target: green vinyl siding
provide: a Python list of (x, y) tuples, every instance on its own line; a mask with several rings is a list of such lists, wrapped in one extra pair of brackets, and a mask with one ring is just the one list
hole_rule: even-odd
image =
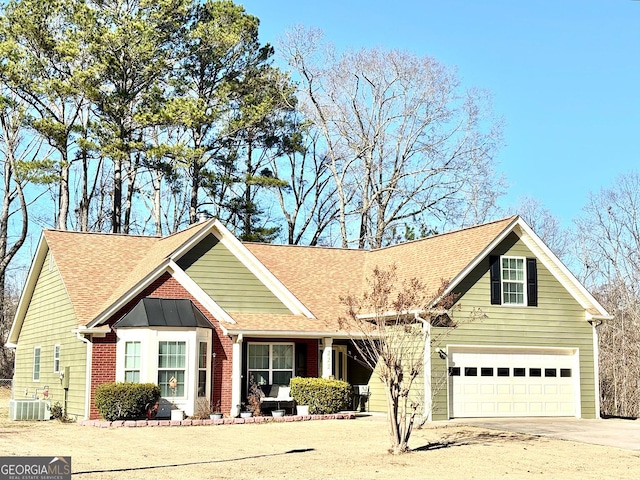
[(178, 264), (216, 303), (229, 312), (268, 313), (278, 313), (287, 314), (292, 312), (232, 253), (214, 236), (210, 234), (180, 259)]
[[(86, 345), (70, 332), (79, 325), (77, 319), (53, 258), (49, 252), (42, 266), (17, 342), (14, 381), (14, 398), (31, 398), (38, 388), (38, 397), (42, 397), (41, 392), (45, 386), (49, 386), (49, 397), (53, 405), (58, 402), (63, 406), (65, 396), (61, 384), (59, 374), (54, 372), (54, 345), (60, 345), (59, 365), (62, 372), (66, 366), (70, 368), (67, 410), (70, 416), (84, 417), (85, 384), (86, 376)], [(40, 381), (32, 381), (34, 347), (40, 346)]]
[[(369, 381), (369, 389), (368, 410), (374, 412), (387, 412), (387, 395), (385, 386), (379, 377), (379, 367), (376, 367)], [(409, 395), (407, 405), (408, 413), (411, 413), (411, 405), (414, 404), (418, 405), (419, 414), (422, 414), (424, 405), (424, 374), (420, 373), (413, 381)], [(397, 350), (424, 356), (424, 351), (422, 341), (421, 325), (415, 325), (420, 330), (416, 331), (417, 336), (404, 343), (401, 349)], [(403, 361), (403, 367), (406, 377), (411, 366), (409, 362)]]
[(378, 368), (376, 368), (371, 376), (369, 383), (369, 397), (367, 403), (367, 407), (370, 412), (387, 413), (387, 403), (386, 388), (378, 375)]
[[(448, 330), (440, 345), (432, 345), (432, 384), (443, 386), (433, 392), (434, 401), (433, 420), (446, 419), (448, 414), (447, 405), (448, 394), (446, 372), (446, 362), (433, 352), (438, 347), (445, 349), (447, 345), (469, 345), (491, 347), (526, 346), (579, 349), (581, 393), (581, 416), (592, 419), (595, 415), (595, 396), (593, 342), (593, 329), (585, 319), (585, 311), (564, 287), (552, 275), (541, 262), (537, 261), (538, 279), (538, 307), (490, 305), (490, 292), (489, 258), (485, 258), (460, 286), (461, 296), (457, 303), (459, 309), (454, 311), (454, 320), (459, 323), (458, 328)], [(511, 234), (492, 255), (534, 257), (515, 234)], [(486, 317), (469, 323), (469, 313), (474, 308), (480, 308)], [(445, 329), (434, 328), (432, 332), (433, 339)]]

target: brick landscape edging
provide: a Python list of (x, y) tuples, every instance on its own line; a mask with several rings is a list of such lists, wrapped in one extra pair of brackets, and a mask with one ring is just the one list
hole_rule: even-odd
[(338, 414), (295, 416), (271, 417), (260, 416), (260, 417), (237, 418), (207, 419), (163, 420), (132, 420), (122, 421), (88, 420), (78, 421), (78, 425), (103, 428), (138, 427), (160, 427), (183, 426), (220, 425), (263, 423), (275, 423), (326, 420), (355, 419), (356, 417), (355, 413), (336, 413)]

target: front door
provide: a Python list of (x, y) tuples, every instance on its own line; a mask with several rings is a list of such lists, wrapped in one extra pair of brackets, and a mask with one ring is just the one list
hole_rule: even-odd
[(333, 378), (344, 381), (347, 381), (347, 345), (332, 345), (332, 372)]

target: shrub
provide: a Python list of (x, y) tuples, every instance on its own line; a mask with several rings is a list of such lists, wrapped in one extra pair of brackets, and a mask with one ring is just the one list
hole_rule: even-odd
[(350, 405), (351, 395), (351, 386), (346, 382), (340, 380), (336, 380), (320, 378), (311, 378), (295, 377), (290, 380), (291, 395), (298, 405), (308, 405), (310, 414), (328, 414), (337, 412), (346, 408)]
[(109, 421), (120, 420), (132, 420), (145, 418), (147, 410), (160, 400), (160, 390), (159, 386), (149, 383), (142, 384), (136, 383), (118, 383), (106, 383), (101, 385), (96, 388), (95, 397), (95, 404), (100, 414), (104, 419)]
[(55, 420), (59, 420), (61, 422), (65, 423), (69, 423), (72, 421), (66, 414), (62, 406), (59, 402), (57, 402), (51, 406), (50, 410), (51, 418)]

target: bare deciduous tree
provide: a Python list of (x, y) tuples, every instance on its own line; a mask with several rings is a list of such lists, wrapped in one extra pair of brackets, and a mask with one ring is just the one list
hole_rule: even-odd
[(601, 409), (603, 414), (635, 417), (640, 416), (638, 390), (640, 384), (640, 176), (636, 171), (622, 176), (615, 181), (615, 186), (590, 195), (584, 214), (576, 223), (578, 228), (580, 271), (580, 278), (596, 295), (614, 319), (605, 321), (599, 328), (600, 348)]
[[(409, 222), (427, 224), (454, 216), (453, 207), (460, 207), (471, 198), (479, 208), (474, 217), (483, 217), (481, 210), (494, 206), (495, 194), (503, 188), (500, 181), (487, 185), (486, 178), (498, 178), (493, 172), (495, 154), (501, 138), (501, 126), (491, 118), (486, 92), (462, 89), (454, 71), (430, 57), (418, 57), (401, 51), (363, 50), (335, 56), (330, 46), (322, 45), (320, 32), (299, 28), (290, 32), (280, 47), (300, 81), (299, 95), (301, 111), (322, 135), (327, 150), (327, 164), (338, 194), (338, 220), (340, 225), (342, 246), (379, 247), (388, 241), (392, 227)], [(488, 188), (474, 189), (481, 179)]]
[(24, 190), (28, 178), (33, 175), (32, 169), (37, 169), (45, 164), (36, 161), (43, 140), (25, 134), (26, 110), (24, 103), (19, 97), (7, 89), (3, 89), (0, 95), (0, 181), (2, 188), (2, 206), (0, 210), (0, 377), (5, 378), (12, 366), (8, 364), (12, 359), (12, 353), (3, 347), (7, 337), (17, 296), (15, 292), (5, 288), (8, 266), (18, 253), (27, 238), (29, 221), (28, 210), (29, 205)]
[[(415, 380), (423, 375), (425, 350), (430, 346), (429, 327), (431, 321), (442, 316), (454, 303), (455, 295), (441, 296), (447, 286), (445, 281), (439, 292), (429, 295), (421, 281), (415, 278), (399, 284), (395, 265), (386, 270), (376, 267), (369, 278), (367, 291), (361, 296), (349, 295), (341, 299), (347, 310), (347, 315), (340, 319), (342, 329), (350, 333), (358, 354), (385, 386), (388, 410), (389, 432), (391, 445), (390, 452), (396, 454), (409, 451), (408, 444), (417, 415), (423, 406), (414, 397), (412, 390)], [(439, 300), (434, 305), (434, 298)]]
[(274, 173), (277, 178), (287, 179), (288, 183), (287, 187), (275, 190), (278, 201), (287, 225), (287, 244), (301, 244), (316, 245), (320, 243), (326, 230), (335, 220), (338, 210), (336, 204), (336, 190), (325, 164), (326, 157), (322, 148), (319, 144), (319, 135), (317, 130), (308, 131), (303, 128), (304, 138), (304, 143), (295, 148), (291, 148), (284, 159), (274, 159), (271, 164)]
[(523, 197), (519, 201), (517, 206), (511, 210), (514, 214), (520, 215), (552, 251), (561, 259), (567, 263), (570, 252), (571, 238), (569, 230), (562, 227), (560, 220), (538, 200), (531, 197)]

